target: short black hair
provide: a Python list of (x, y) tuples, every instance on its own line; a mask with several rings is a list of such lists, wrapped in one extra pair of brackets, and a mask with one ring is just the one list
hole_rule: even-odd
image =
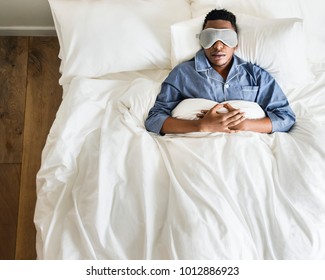
[(236, 22), (236, 16), (232, 13), (225, 9), (213, 9), (215, 10), (211, 10), (206, 16), (204, 20), (203, 26), (203, 30), (204, 29), (207, 23), (207, 21), (212, 20), (225, 20), (230, 22), (234, 29), (237, 34), (238, 30)]

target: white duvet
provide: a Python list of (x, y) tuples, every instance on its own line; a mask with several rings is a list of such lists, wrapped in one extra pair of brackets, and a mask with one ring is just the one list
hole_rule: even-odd
[(37, 230), (37, 253), (39, 259), (325, 259), (325, 117), (325, 74), (318, 76), (316, 83), (292, 92), (288, 95), (297, 117), (297, 123), (289, 133), (262, 134), (250, 132), (242, 132), (235, 134), (213, 133), (199, 133), (159, 136), (147, 132), (144, 127), (144, 120), (156, 97), (161, 83), (161, 79), (152, 80), (141, 77), (134, 80), (102, 80), (79, 78), (73, 80), (58, 112), (43, 152), (42, 163), (37, 179), (37, 202), (35, 214), (35, 222)]

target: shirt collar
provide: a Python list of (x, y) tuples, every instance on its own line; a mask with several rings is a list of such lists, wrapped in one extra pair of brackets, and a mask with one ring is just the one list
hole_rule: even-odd
[(211, 68), (212, 68), (205, 54), (203, 49), (202, 49), (198, 51), (195, 56), (195, 70), (198, 72), (205, 71)]

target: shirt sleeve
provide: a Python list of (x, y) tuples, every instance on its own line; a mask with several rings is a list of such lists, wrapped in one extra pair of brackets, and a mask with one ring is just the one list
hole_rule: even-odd
[(272, 132), (288, 132), (295, 122), (296, 118), (294, 113), (290, 106), (287, 98), (282, 90), (278, 84), (272, 76), (263, 70), (260, 77), (260, 86), (257, 101), (260, 105), (265, 111), (267, 115), (270, 119), (272, 123)]
[(160, 93), (158, 95), (154, 105), (150, 110), (147, 118), (145, 124), (146, 129), (151, 132), (155, 132), (155, 133), (159, 134), (164, 123), (166, 119), (170, 116), (173, 109), (177, 106), (179, 102), (183, 100), (184, 98), (179, 90), (173, 85), (165, 81), (162, 85)]

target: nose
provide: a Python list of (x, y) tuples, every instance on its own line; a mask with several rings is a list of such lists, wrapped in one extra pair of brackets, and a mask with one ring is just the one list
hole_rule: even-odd
[(219, 40), (215, 42), (213, 46), (214, 49), (220, 50), (224, 47), (224, 43), (221, 41)]

